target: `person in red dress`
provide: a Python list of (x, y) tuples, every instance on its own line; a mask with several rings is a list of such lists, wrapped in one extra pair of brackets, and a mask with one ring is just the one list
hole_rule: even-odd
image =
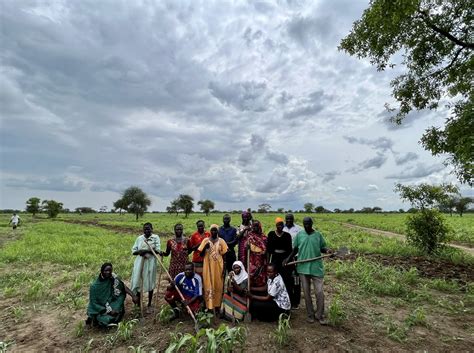
[(195, 272), (202, 276), (203, 268), (203, 263), (204, 259), (201, 255), (201, 253), (198, 249), (202, 241), (206, 238), (210, 237), (210, 232), (205, 230), (205, 221), (201, 220), (196, 221), (197, 231), (192, 234), (187, 246), (189, 252), (193, 252), (192, 261), (194, 265)]
[(162, 256), (169, 256), (171, 253), (171, 256), (169, 268), (169, 272), (172, 278), (174, 278), (180, 273), (185, 271), (185, 266), (188, 262), (188, 255), (189, 255), (187, 243), (188, 243), (188, 239), (183, 235), (183, 225), (179, 223), (174, 226), (175, 238), (167, 241), (166, 251), (161, 253)]

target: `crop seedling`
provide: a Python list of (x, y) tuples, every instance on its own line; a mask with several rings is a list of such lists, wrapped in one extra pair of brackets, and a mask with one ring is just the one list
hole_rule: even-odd
[(421, 326), (428, 327), (428, 325), (426, 319), (426, 315), (424, 310), (422, 307), (418, 307), (411, 313), (410, 314), (405, 321), (405, 322), (408, 327), (415, 326)]
[(89, 353), (91, 351), (92, 347), (92, 344), (94, 340), (93, 338), (91, 339), (90, 339), (84, 347), (79, 350), (80, 353)]
[(82, 320), (78, 322), (74, 330), (74, 333), (75, 337), (79, 337), (78, 338), (83, 336), (85, 331), (85, 322)]
[(332, 300), (328, 310), (328, 320), (331, 325), (336, 326), (340, 326), (344, 322), (347, 317), (347, 315), (344, 309), (342, 302), (340, 298), (340, 295), (336, 295)]
[(16, 342), (14, 341), (0, 341), (0, 353), (6, 353), (9, 346), (13, 345)]
[(290, 336), (289, 334), (291, 326), (290, 325), (290, 316), (282, 313), (279, 317), (278, 326), (271, 335), (272, 335), (279, 347), (281, 347), (286, 346), (289, 342)]
[(207, 328), (211, 326), (211, 322), (214, 316), (211, 313), (203, 311), (201, 311), (196, 314), (196, 319), (198, 323), (199, 327), (203, 328)]
[(133, 334), (134, 328), (138, 322), (137, 318), (132, 320), (119, 322), (116, 333), (118, 339), (125, 341), (129, 340), (132, 336)]
[(173, 309), (168, 305), (162, 305), (160, 308), (159, 312), (155, 315), (155, 322), (157, 321), (162, 324), (167, 324), (170, 322), (174, 315)]
[(23, 307), (17, 306), (12, 306), (11, 308), (10, 306), (11, 313), (12, 313), (14, 317), (14, 321), (17, 323), (18, 322), (25, 316), (25, 312)]

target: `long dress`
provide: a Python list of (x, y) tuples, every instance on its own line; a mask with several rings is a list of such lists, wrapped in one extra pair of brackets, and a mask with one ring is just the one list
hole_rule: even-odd
[(167, 254), (170, 249), (171, 256), (169, 268), (169, 272), (173, 280), (179, 273), (184, 272), (186, 263), (188, 262), (188, 249), (186, 245), (187, 243), (187, 239), (183, 237), (181, 242), (176, 241), (176, 239), (172, 239), (168, 240), (167, 245)]
[[(252, 287), (266, 286), (265, 285), (267, 281), (266, 268), (267, 263), (266, 248), (266, 238), (263, 233), (256, 233), (252, 231), (248, 233), (248, 235), (244, 242), (244, 247), (247, 248), (248, 243), (250, 246), (250, 267), (247, 271), (250, 278), (250, 282)], [(246, 252), (244, 260), (247, 261), (247, 254)], [(248, 264), (245, 261), (244, 264)]]
[(207, 309), (213, 309), (221, 306), (223, 293), (224, 281), (224, 264), (223, 255), (228, 251), (228, 247), (225, 241), (219, 237), (214, 244), (209, 238), (205, 238), (202, 242), (199, 248), (199, 252), (203, 250), (208, 242), (210, 246), (205, 253), (203, 267), (203, 275), (204, 297)]
[[(116, 323), (120, 322), (124, 314), (125, 310), (124, 304), (126, 296), (124, 284), (114, 273), (111, 278), (107, 278), (105, 279), (100, 276), (91, 284), (89, 294), (89, 302), (87, 310), (87, 315), (96, 323), (102, 326), (106, 326), (112, 323)], [(117, 311), (119, 315), (113, 316), (108, 314), (113, 310)]]
[[(143, 291), (148, 292), (152, 290), (156, 287), (156, 283), (157, 263), (156, 258), (152, 255), (146, 259), (146, 257), (137, 255), (134, 264), (131, 281), (131, 290), (136, 294), (140, 292), (141, 282), (141, 266), (143, 260)], [(149, 247), (145, 244), (145, 235), (140, 235), (136, 240), (132, 250), (132, 254), (139, 250), (149, 250)], [(160, 243), (160, 239), (158, 235), (152, 234), (147, 240), (151, 247), (153, 247), (156, 252), (160, 251), (161, 247)]]
[(247, 225), (241, 224), (237, 229), (237, 234), (239, 235), (238, 246), (238, 254), (237, 259), (243, 263), (246, 268), (247, 265), (245, 261), (246, 257), (246, 252), (245, 243), (248, 237), (248, 234), (251, 230), (251, 224)]

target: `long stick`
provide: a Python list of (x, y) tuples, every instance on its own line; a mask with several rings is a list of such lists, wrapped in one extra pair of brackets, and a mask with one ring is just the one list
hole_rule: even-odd
[[(248, 286), (247, 291), (248, 289), (248, 294), (250, 294), (251, 283), (250, 264), (250, 246), (247, 250), (247, 261), (248, 281)], [(250, 299), (247, 295), (247, 312), (245, 316), (244, 321), (249, 322), (251, 322), (250, 305)]]
[[(161, 282), (162, 269), (161, 266), (159, 271), (158, 278), (156, 293), (155, 303), (155, 307), (159, 307), (158, 306), (159, 295)], [(162, 260), (162, 257), (161, 258)]]
[(144, 286), (144, 278), (143, 274), (144, 268), (144, 263), (145, 259), (142, 255), (141, 259), (140, 272), (140, 311), (142, 319), (144, 316), (144, 311), (143, 304), (144, 298), (145, 296), (143, 292)]
[[(147, 241), (146, 239), (145, 242), (165, 272), (170, 280), (172, 281), (174, 280), (170, 275), (168, 271), (165, 267), (162, 262), (159, 258), (155, 251)], [(197, 321), (194, 315), (194, 314), (187, 304), (185, 304), (185, 308), (186, 307), (188, 312), (192, 318), (196, 326), (197, 325), (198, 325)], [(183, 303), (185, 303), (185, 299), (183, 295), (179, 289), (177, 285), (176, 284), (175, 288)]]
[(288, 266), (294, 264), (309, 262), (315, 261), (320, 259), (328, 257), (333, 256), (333, 254), (326, 254), (328, 255), (324, 255), (317, 257), (308, 259), (300, 260), (289, 262), (284, 266)]

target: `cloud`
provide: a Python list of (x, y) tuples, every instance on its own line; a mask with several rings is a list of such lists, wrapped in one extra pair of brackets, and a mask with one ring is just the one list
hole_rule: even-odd
[(272, 93), (268, 91), (266, 83), (262, 82), (247, 81), (249, 82), (242, 82), (226, 84), (219, 82), (209, 82), (209, 89), (212, 95), (218, 99), (221, 103), (235, 108), (240, 111), (264, 112), (268, 109), (269, 102), (272, 96)]
[(370, 158), (359, 163), (357, 166), (350, 169), (348, 171), (352, 172), (357, 173), (370, 169), (378, 169), (382, 167), (385, 163), (387, 160), (387, 156), (380, 152), (378, 152), (376, 156), (372, 158)]
[(416, 160), (418, 159), (418, 155), (417, 154), (412, 152), (409, 152), (403, 155), (397, 154), (395, 156), (395, 161), (397, 165), (402, 165), (414, 160)]
[(325, 173), (324, 172), (322, 182), (325, 183), (334, 180), (336, 177), (337, 176), (341, 174), (341, 172), (335, 171), (330, 171)]
[(386, 176), (387, 179), (396, 179), (401, 180), (414, 179), (419, 178), (426, 177), (434, 173), (439, 172), (446, 168), (446, 167), (440, 164), (437, 164), (429, 166), (421, 163), (418, 163), (413, 167), (400, 173), (391, 174)]
[(4, 183), (6, 186), (14, 188), (23, 188), (33, 190), (40, 190), (59, 191), (74, 192), (81, 191), (85, 189), (85, 185), (82, 181), (72, 180), (65, 177), (53, 177), (46, 179), (45, 178), (39, 179), (34, 178), (14, 179), (6, 180)]
[(335, 191), (339, 193), (339, 192), (343, 192), (351, 190), (349, 189), (351, 188), (340, 186), (338, 186)]
[(393, 146), (393, 141), (390, 139), (386, 137), (382, 137), (375, 139), (359, 138), (351, 136), (344, 136), (345, 140), (352, 144), (360, 144), (369, 146), (376, 150), (384, 151), (391, 150), (392, 150)]
[(288, 111), (283, 114), (283, 118), (290, 120), (300, 118), (308, 118), (313, 117), (319, 114), (325, 107), (332, 98), (325, 94), (323, 90), (319, 90), (311, 93), (306, 97), (305, 97), (294, 104), (294, 108)]
[(374, 184), (370, 184), (367, 186), (367, 190), (370, 191), (375, 191), (379, 190), (378, 186)]

